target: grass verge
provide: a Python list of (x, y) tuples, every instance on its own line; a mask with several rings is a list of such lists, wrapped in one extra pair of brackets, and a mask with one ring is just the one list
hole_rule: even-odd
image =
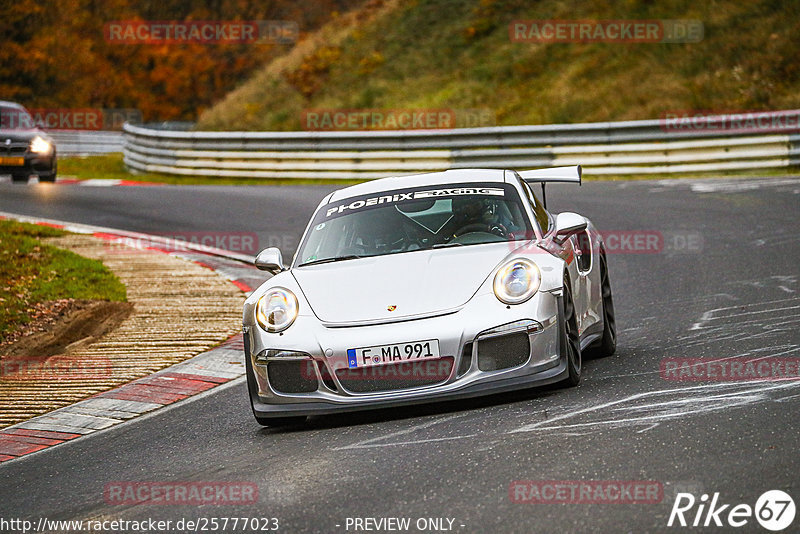
[(303, 179), (284, 179), (240, 178), (197, 176), (177, 176), (158, 173), (132, 173), (125, 167), (121, 152), (103, 155), (80, 157), (59, 157), (58, 162), (60, 177), (74, 177), (80, 179), (117, 179), (141, 182), (151, 182), (178, 185), (316, 185), (337, 184), (343, 186), (359, 183), (363, 180)]
[(99, 261), (85, 258), (72, 252), (43, 243), (40, 238), (61, 236), (67, 233), (59, 229), (7, 220), (0, 220), (0, 336), (4, 337), (30, 321), (33, 308), (38, 303), (69, 298), (91, 300), (126, 301), (126, 288), (113, 273)]
[(796, 167), (786, 167), (784, 168), (752, 169), (753, 170), (732, 170), (709, 172), (700, 172), (688, 174), (680, 173), (671, 174), (667, 173), (659, 174), (617, 175), (593, 175), (590, 170), (584, 170), (583, 181), (632, 181), (653, 180), (676, 179), (699, 179), (722, 178), (754, 178), (777, 177), (800, 177), (800, 168)]
[[(79, 179), (119, 179), (133, 181), (163, 183), (177, 185), (334, 185), (342, 187), (363, 182), (365, 180), (303, 179), (279, 179), (208, 177), (198, 176), (175, 176), (151, 173), (137, 174), (130, 173), (124, 166), (122, 154), (116, 153), (106, 155), (79, 157), (69, 157), (59, 158), (59, 167), (63, 176), (73, 176)], [(684, 178), (695, 179), (699, 178), (795, 176), (800, 176), (800, 168), (791, 167), (757, 170), (722, 171), (686, 174), (599, 175), (593, 175), (590, 170), (585, 170), (584, 181), (657, 180), (675, 178)]]

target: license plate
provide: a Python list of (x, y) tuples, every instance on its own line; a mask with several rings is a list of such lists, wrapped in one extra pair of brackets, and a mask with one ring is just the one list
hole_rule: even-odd
[(20, 166), (24, 165), (24, 157), (0, 157), (0, 165), (11, 166)]
[(438, 339), (412, 342), (347, 349), (349, 368), (361, 368), (407, 361), (414, 361), (430, 359), (436, 359), (440, 358)]

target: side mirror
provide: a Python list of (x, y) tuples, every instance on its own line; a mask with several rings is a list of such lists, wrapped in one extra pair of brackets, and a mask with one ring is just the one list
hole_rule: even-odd
[(556, 228), (554, 240), (559, 244), (561, 244), (574, 234), (584, 230), (587, 228), (587, 222), (585, 218), (573, 212), (565, 212), (558, 214), (556, 220)]
[(279, 249), (275, 247), (271, 247), (261, 251), (254, 260), (254, 264), (259, 270), (268, 271), (274, 275), (278, 274), (286, 269), (283, 263), (282, 255)]

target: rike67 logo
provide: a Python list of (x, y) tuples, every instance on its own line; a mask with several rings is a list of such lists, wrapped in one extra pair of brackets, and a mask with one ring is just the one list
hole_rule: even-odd
[(692, 493), (677, 493), (668, 521), (667, 526), (698, 527), (718, 527), (739, 528), (749, 524), (753, 518), (765, 529), (776, 532), (784, 530), (793, 523), (796, 512), (795, 504), (791, 496), (780, 490), (771, 490), (762, 494), (757, 500), (754, 507), (743, 503), (733, 505), (720, 502), (720, 494), (716, 491), (711, 497), (704, 493), (698, 500)]

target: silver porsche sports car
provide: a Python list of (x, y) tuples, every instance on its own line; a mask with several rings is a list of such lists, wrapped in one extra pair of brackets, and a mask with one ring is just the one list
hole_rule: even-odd
[(285, 268), (279, 249), (269, 247), (258, 255), (255, 266), (275, 274), (247, 298), (242, 315), (248, 388), (254, 415), (261, 425), (276, 426), (297, 422), (307, 416), (465, 398), (556, 382), (572, 386), (580, 381), (582, 353), (612, 354), (616, 345), (614, 311), (604, 244), (591, 222), (574, 212), (550, 213), (530, 184), (557, 182), (581, 182), (581, 170), (578, 166), (528, 171), (468, 169), (380, 179), (341, 189), (325, 196), (309, 222), (291, 265)]

